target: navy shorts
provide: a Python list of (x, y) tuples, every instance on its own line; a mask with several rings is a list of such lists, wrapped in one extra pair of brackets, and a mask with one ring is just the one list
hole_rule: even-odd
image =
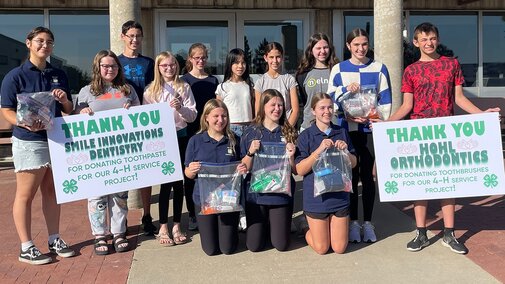
[(313, 219), (317, 219), (322, 220), (326, 219), (332, 215), (333, 215), (340, 218), (349, 216), (349, 207), (346, 207), (346, 208), (339, 210), (335, 212), (329, 213), (317, 213), (304, 211), (305, 215)]

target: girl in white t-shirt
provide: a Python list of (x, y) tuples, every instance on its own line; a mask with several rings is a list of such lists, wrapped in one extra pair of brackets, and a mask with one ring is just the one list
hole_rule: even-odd
[(252, 104), (253, 85), (249, 73), (249, 66), (247, 63), (245, 52), (239, 48), (231, 49), (227, 56), (223, 83), (219, 84), (216, 90), (217, 99), (222, 100), (228, 108), (230, 117), (229, 116), (231, 130), (239, 137), (242, 135), (243, 131), (250, 123), (253, 119)]
[(285, 108), (289, 123), (293, 126), (296, 124), (299, 113), (299, 104), (297, 92), (297, 83), (294, 76), (282, 72), (282, 69), (284, 57), (283, 58), (284, 53), (282, 45), (277, 42), (270, 42), (265, 46), (264, 59), (267, 64), (267, 72), (256, 81), (254, 86), (255, 92), (255, 110), (258, 111), (261, 94), (268, 89), (277, 89), (282, 95), (285, 102)]

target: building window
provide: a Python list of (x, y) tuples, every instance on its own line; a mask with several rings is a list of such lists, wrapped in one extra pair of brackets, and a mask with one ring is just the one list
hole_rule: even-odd
[(347, 34), (351, 32), (354, 28), (360, 28), (364, 30), (368, 33), (369, 37), (369, 51), (367, 55), (368, 57), (373, 58), (374, 31), (373, 24), (373, 11), (365, 12), (344, 12), (344, 23), (343, 46), (343, 61), (348, 59), (352, 56), (346, 46), (346, 40)]
[(175, 55), (181, 67), (181, 71), (184, 68), (190, 46), (196, 42), (204, 43), (208, 50), (208, 57), (207, 66), (211, 74), (224, 74), (224, 64), (228, 50), (228, 25), (227, 21), (166, 21), (166, 48)]
[[(413, 32), (416, 26), (424, 22), (429, 22), (438, 27), (440, 44), (436, 51), (440, 54), (457, 58), (461, 66), (465, 80), (465, 87), (472, 87), (478, 86), (477, 80), (478, 62), (478, 16), (476, 12), (466, 13), (438, 12), (411, 12), (409, 19), (409, 37), (405, 52), (404, 60), (405, 66), (418, 60), (420, 55), (418, 49), (413, 46), (412, 42)], [(464, 30), (464, 37), (460, 34)]]
[(18, 66), (27, 58), (27, 48), (25, 43), (26, 35), (35, 27), (43, 25), (44, 21), (43, 11), (24, 12), (18, 11), (0, 11), (0, 57), (2, 57), (2, 63), (0, 66), (0, 81), (2, 81), (5, 76), (9, 71)]
[(50, 27), (55, 35), (55, 47), (51, 59), (51, 64), (65, 71), (69, 79), (69, 83), (72, 94), (77, 94), (81, 88), (90, 82), (92, 74), (92, 65), (94, 57), (98, 51), (109, 48), (110, 44), (109, 21), (109, 17), (107, 11), (50, 11)]
[(5, 55), (0, 55), (0, 65), (7, 65), (9, 62), (9, 57)]
[(505, 57), (503, 53), (505, 49), (505, 12), (497, 13), (487, 13), (483, 13), (482, 22), (482, 40), (483, 72), (483, 86), (493, 87), (500, 86), (505, 86)]
[(46, 17), (41, 9), (40, 11), (0, 11), (0, 43), (2, 47), (0, 51), (0, 57), (7, 57), (0, 65), (0, 80), (4, 77), (7, 73), (27, 58), (27, 50), (25, 42), (25, 37), (34, 27), (43, 26), (45, 22), (50, 22), (50, 28), (55, 37), (55, 46), (50, 61), (52, 65), (65, 71), (69, 79), (70, 90), (72, 94), (77, 94), (82, 87), (89, 83), (91, 76), (91, 67), (94, 56), (100, 49), (106, 49), (110, 46), (109, 25), (109, 19), (107, 11), (67, 11), (59, 10), (51, 11)]
[(266, 73), (264, 57), (264, 47), (270, 42), (278, 42), (284, 47), (284, 70), (289, 73), (295, 73), (298, 66), (298, 59), (303, 56), (303, 36), (302, 21), (295, 21), (244, 21), (244, 49), (249, 58), (249, 63), (251, 67), (251, 73), (258, 74)]
[(196, 42), (203, 42), (209, 49), (209, 60), (207, 64), (211, 73), (221, 79), (224, 72), (224, 66), (229, 50), (236, 47), (241, 48), (248, 54), (252, 74), (264, 74), (265, 67), (263, 56), (263, 49), (267, 42), (276, 41), (282, 44), (284, 49), (284, 70), (290, 73), (294, 73), (297, 67), (310, 32), (309, 28), (310, 14), (306, 12), (272, 11), (241, 11), (221, 10), (216, 9), (211, 12), (207, 10), (178, 10), (174, 12), (159, 11), (155, 24), (156, 52), (168, 50), (176, 54), (181, 63), (186, 59), (189, 46)]

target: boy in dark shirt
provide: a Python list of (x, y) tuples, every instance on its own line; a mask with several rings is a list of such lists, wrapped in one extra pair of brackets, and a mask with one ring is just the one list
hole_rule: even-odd
[[(120, 62), (123, 68), (125, 77), (128, 83), (133, 86), (138, 96), (141, 103), (143, 102), (143, 96), (144, 90), (148, 84), (152, 82), (154, 78), (154, 60), (140, 54), (143, 36), (143, 29), (139, 22), (131, 21), (127, 21), (122, 26), (122, 31), (121, 38), (124, 43), (124, 49), (122, 54), (118, 56)], [(141, 197), (143, 204), (143, 212), (142, 223), (144, 231), (146, 235), (154, 235), (156, 228), (152, 223), (152, 218), (150, 213), (151, 187), (140, 188)]]

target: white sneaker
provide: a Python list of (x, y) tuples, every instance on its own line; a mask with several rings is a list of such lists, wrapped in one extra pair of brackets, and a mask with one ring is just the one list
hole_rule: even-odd
[(352, 221), (349, 228), (349, 242), (356, 243), (360, 243), (361, 241), (361, 227), (358, 222), (359, 221)]
[(367, 221), (363, 223), (362, 229), (363, 227), (363, 241), (369, 243), (373, 243), (377, 241), (376, 235), (374, 230), (375, 228), (373, 224), (371, 222)]
[(247, 229), (247, 225), (246, 218), (245, 216), (241, 216), (239, 222), (238, 227), (239, 231), (245, 231)]

